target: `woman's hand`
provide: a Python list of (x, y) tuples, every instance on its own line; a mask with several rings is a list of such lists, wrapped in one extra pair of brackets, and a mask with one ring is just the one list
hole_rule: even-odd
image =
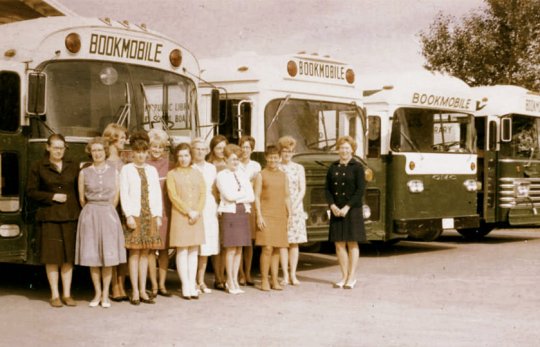
[(343, 207), (340, 211), (340, 215), (341, 217), (345, 217), (349, 211), (350, 210), (350, 206), (347, 205)]
[(188, 212), (188, 221), (190, 225), (192, 225), (196, 223), (200, 217), (200, 213), (194, 210), (192, 210)]
[(258, 215), (257, 218), (257, 225), (259, 230), (264, 231), (265, 227), (266, 229), (266, 224), (262, 216), (263, 215)]
[(337, 217), (341, 217), (341, 210), (334, 204), (333, 203), (330, 207), (331, 210), (333, 215)]
[(160, 229), (162, 224), (162, 218), (160, 217), (156, 217), (156, 223), (157, 229)]
[(67, 194), (57, 193), (55, 195), (54, 193), (52, 200), (58, 202), (58, 203), (62, 203), (66, 202), (67, 198)]
[(130, 229), (134, 229), (136, 228), (136, 224), (135, 220), (133, 216), (128, 216), (126, 219), (126, 224)]

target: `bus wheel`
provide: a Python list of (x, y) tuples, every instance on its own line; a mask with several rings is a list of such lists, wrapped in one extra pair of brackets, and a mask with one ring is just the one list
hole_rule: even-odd
[(300, 251), (302, 252), (313, 253), (317, 253), (321, 251), (321, 242), (317, 242), (311, 241), (313, 242), (309, 242), (302, 244), (300, 244)]
[(389, 247), (394, 245), (398, 243), (398, 242), (402, 240), (399, 238), (394, 238), (396, 239), (385, 240), (387, 241), (377, 240), (370, 240), (369, 242), (374, 245), (378, 247)]
[(469, 240), (477, 240), (481, 239), (488, 234), (493, 230), (494, 226), (491, 225), (481, 224), (482, 225), (478, 228), (462, 229), (457, 230), (463, 237)]

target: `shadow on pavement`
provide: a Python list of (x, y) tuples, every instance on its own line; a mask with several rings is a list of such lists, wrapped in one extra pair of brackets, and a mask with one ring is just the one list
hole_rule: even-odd
[[(467, 239), (456, 232), (447, 232), (437, 239), (437, 242), (461, 244), (499, 244), (515, 242), (531, 241), (540, 240), (540, 233), (535, 235), (529, 232), (535, 232), (531, 229), (496, 229), (484, 237), (479, 239)], [(521, 234), (528, 231), (527, 235)]]

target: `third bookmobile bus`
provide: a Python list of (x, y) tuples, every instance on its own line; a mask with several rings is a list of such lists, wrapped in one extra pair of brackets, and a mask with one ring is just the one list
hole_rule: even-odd
[[(0, 173), (0, 262), (14, 262), (37, 263), (33, 207), (26, 197), (26, 180), (30, 164), (44, 155), (45, 141), (53, 131), (65, 135), (69, 150), (66, 155), (77, 160), (89, 160), (83, 149), (90, 138), (101, 134), (107, 123), (118, 123), (131, 130), (158, 127), (166, 129), (178, 142), (196, 136), (198, 94), (196, 80), (200, 73), (198, 62), (190, 52), (172, 40), (141, 25), (104, 19), (91, 19), (69, 15), (27, 20), (0, 25), (0, 100)], [(25, 13), (29, 9), (16, 9), (13, 18)], [(48, 5), (44, 2), (38, 6), (34, 7), (42, 10)]]
[(363, 101), (368, 113), (368, 142), (367, 163), (373, 171), (374, 179), (367, 186), (366, 201), (371, 211), (371, 227), (369, 239), (387, 242), (394, 242), (407, 237), (424, 240), (434, 240), (446, 229), (464, 230), (477, 227), (479, 223), (476, 205), (476, 192), (477, 156), (475, 152), (474, 112), (478, 104), (470, 87), (458, 78), (419, 72), (410, 74), (395, 74), (386, 79), (376, 78), (365, 82)]
[[(215, 134), (223, 134), (234, 144), (243, 135), (251, 135), (257, 140), (253, 159), (264, 162), (263, 152), (267, 145), (276, 144), (279, 138), (286, 135), (294, 137), (297, 142), (294, 160), (305, 167), (307, 186), (304, 204), (307, 214), (308, 241), (327, 241), (329, 215), (324, 192), (324, 183), (329, 164), (338, 159), (335, 147), (336, 139), (344, 135), (351, 135), (359, 144), (355, 154), (361, 161), (365, 154), (365, 143), (366, 121), (364, 111), (361, 107), (360, 90), (356, 87), (354, 71), (350, 65), (331, 58), (301, 53), (283, 56), (261, 56), (249, 53), (239, 54), (231, 57), (201, 60), (202, 80), (201, 120), (208, 138)], [(220, 119), (211, 120), (210, 103), (211, 90), (217, 87), (221, 91)]]
[(471, 237), (483, 237), (496, 227), (519, 226), (540, 226), (540, 146), (540, 95), (517, 86), (499, 85), (495, 86), (473, 88), (478, 98), (483, 98), (483, 104), (476, 114), (476, 127), (478, 135), (478, 179), (482, 188), (478, 193), (478, 212), (481, 217), (480, 227), (468, 230), (467, 235)]

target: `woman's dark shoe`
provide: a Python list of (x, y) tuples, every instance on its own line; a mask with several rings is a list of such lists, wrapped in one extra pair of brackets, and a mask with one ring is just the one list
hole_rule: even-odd
[(135, 299), (131, 298), (130, 300), (129, 298), (130, 303), (133, 305), (140, 305), (140, 299)]
[(148, 299), (142, 298), (139, 300), (143, 303), (148, 304), (155, 304), (155, 301), (151, 298), (149, 297)]
[(129, 300), (128, 296), (119, 296), (117, 297), (109, 296), (110, 300), (111, 300), (115, 302), (129, 301)]
[(215, 289), (225, 291), (225, 283), (221, 282), (214, 282), (214, 287)]
[(154, 291), (154, 289), (151, 291), (147, 291), (147, 293), (150, 299), (152, 299), (156, 298), (158, 294), (158, 290), (156, 288)]
[(182, 295), (182, 297), (181, 295), (182, 299), (187, 300), (191, 300), (191, 297), (190, 296), (186, 296)]
[(255, 286), (255, 282), (252, 280), (247, 280), (246, 282), (247, 286)]
[(170, 297), (173, 295), (165, 289), (158, 289), (158, 294), (165, 297)]

